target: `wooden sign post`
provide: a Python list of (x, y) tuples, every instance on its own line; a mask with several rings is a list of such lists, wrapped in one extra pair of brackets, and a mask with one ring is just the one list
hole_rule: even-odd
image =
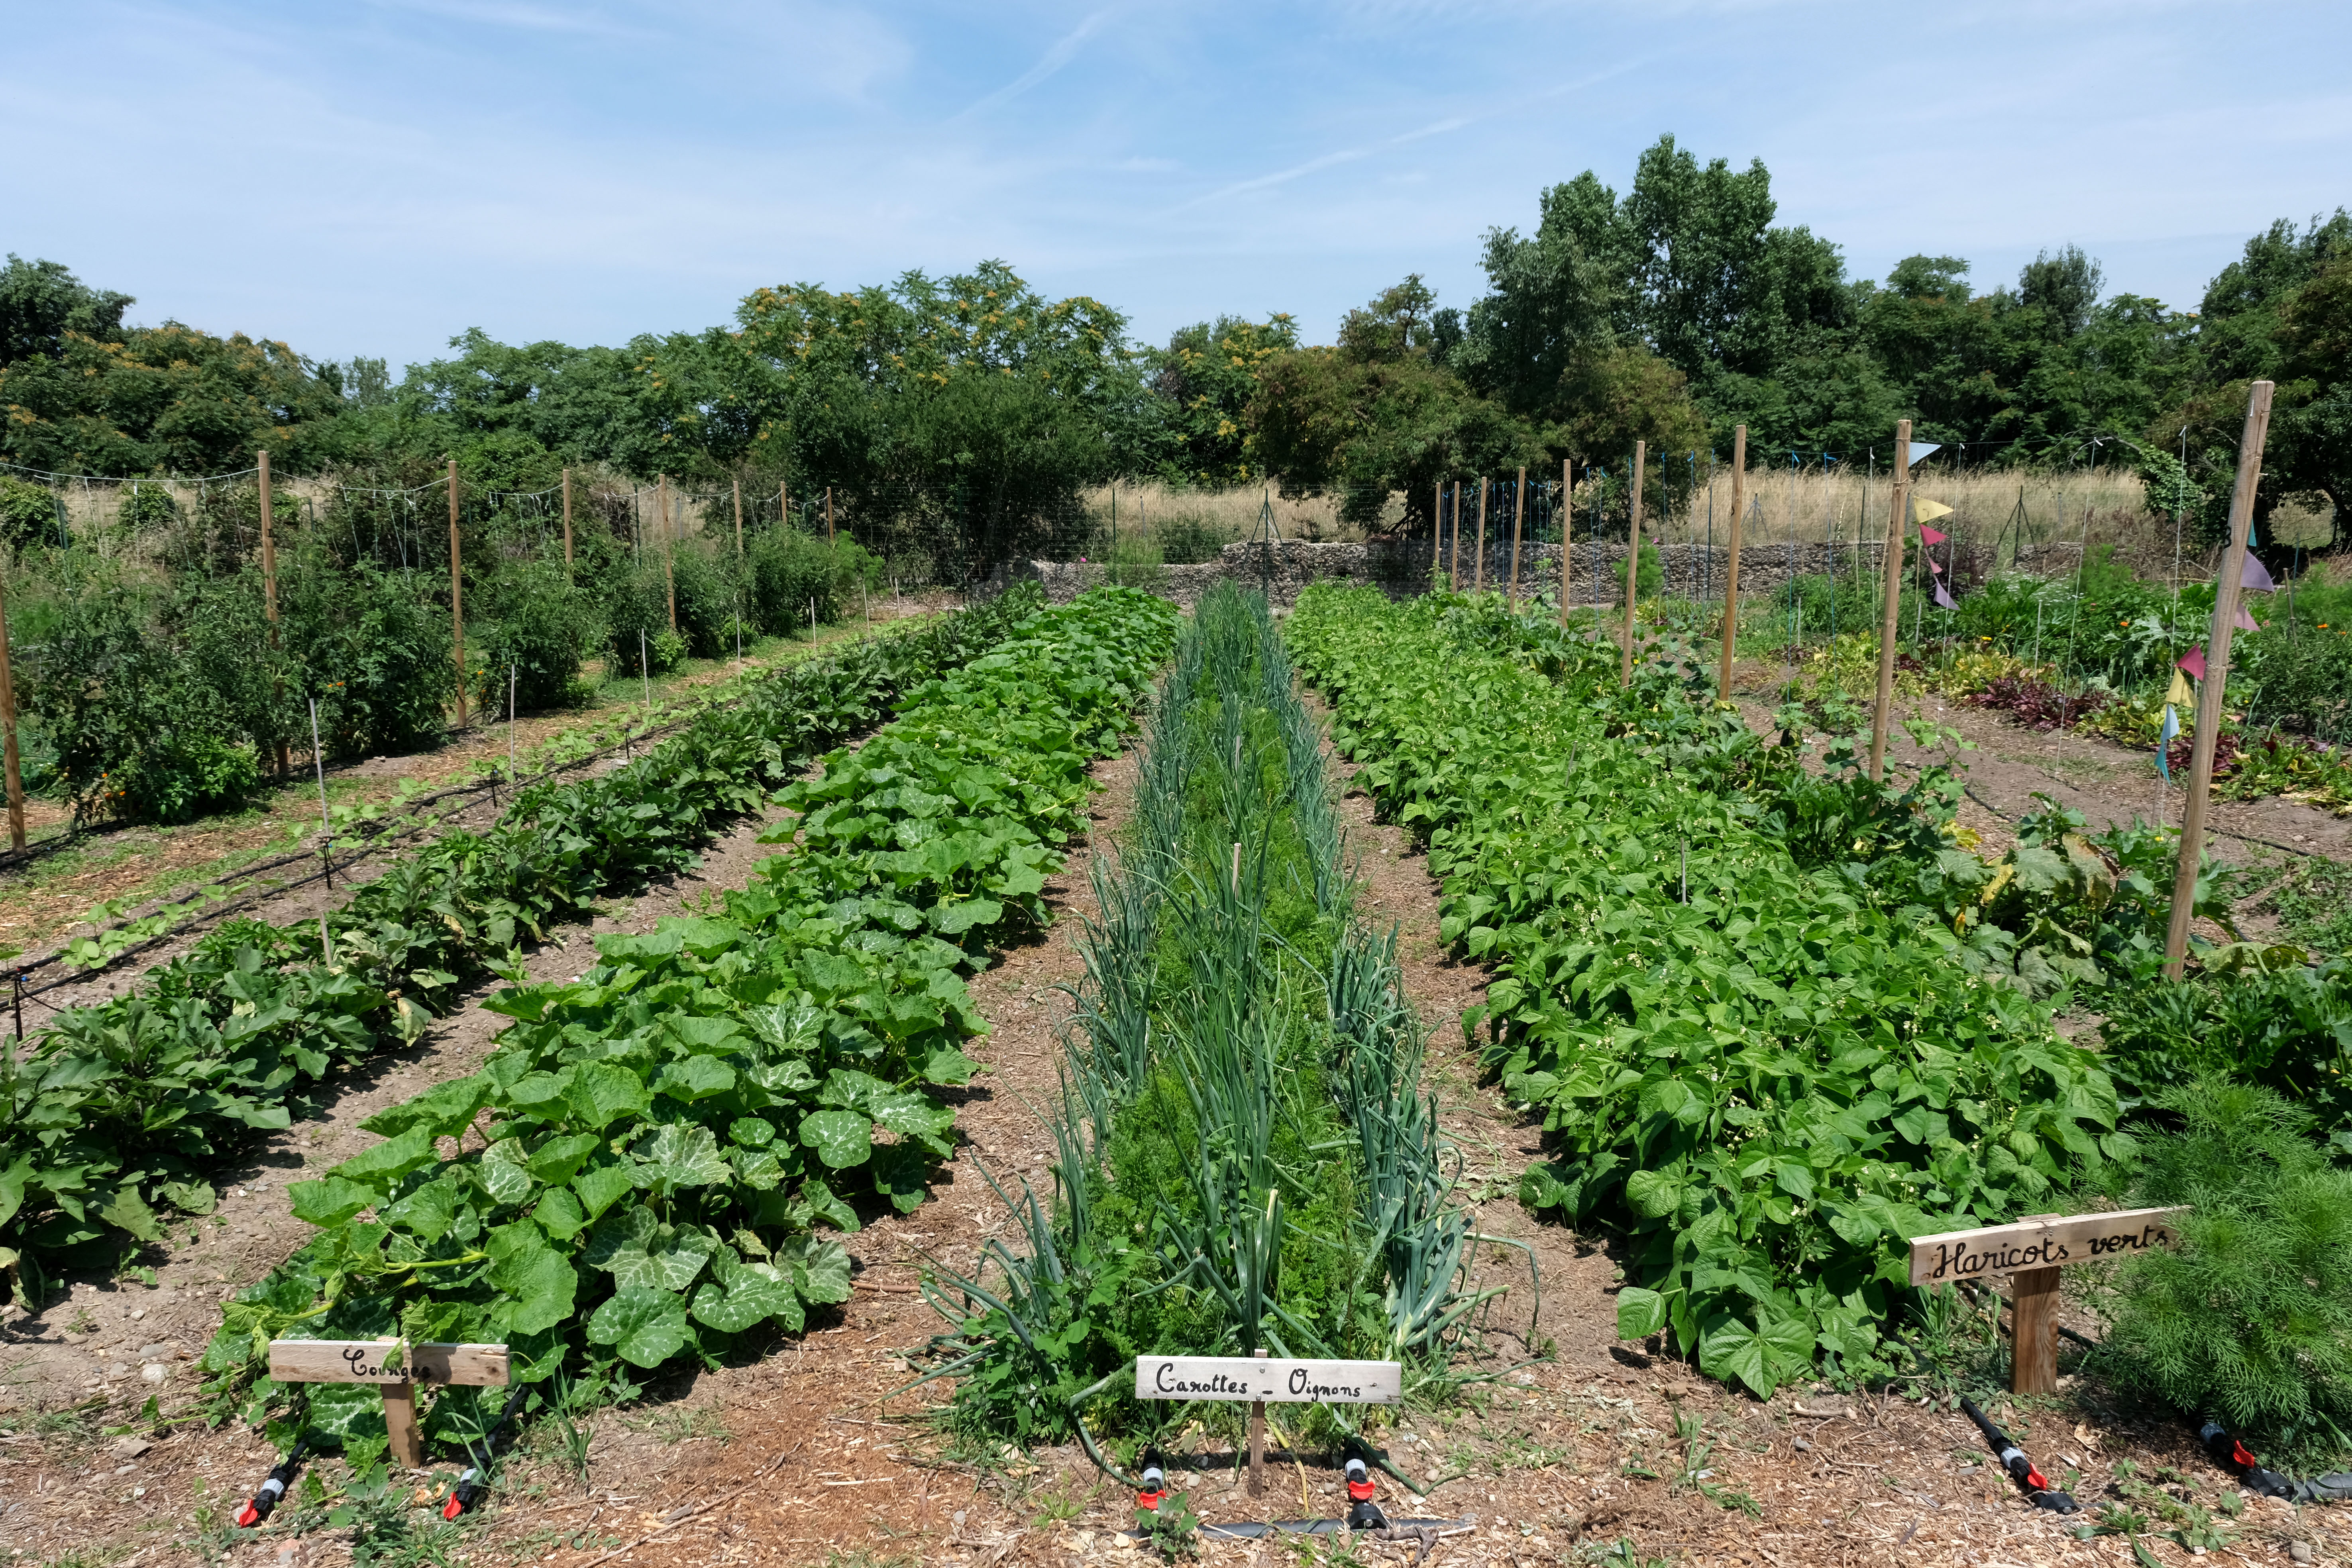
[(1717, 699), (1723, 703), (1732, 701), (1731, 681), (1738, 626), (1738, 598), (1744, 497), (1746, 426), (1736, 426), (1732, 470), (1732, 486), (1722, 642)]
[(2188, 1210), (2181, 1207), (2160, 1207), (2075, 1216), (2035, 1215), (2010, 1225), (1921, 1237), (1911, 1242), (1909, 1281), (1916, 1286), (1933, 1286), (2006, 1272), (2011, 1274), (2013, 1315), (2012, 1391), (2022, 1394), (2055, 1391), (2055, 1310), (2063, 1266), (2119, 1257), (2178, 1241), (2167, 1220)]
[(1633, 666), (1646, 447), (1645, 440), (1637, 440), (1634, 456), (1625, 584), (1625, 604), (1623, 622), (1623, 646), (1621, 668), (1621, 688), (1629, 688)]
[(419, 1468), (425, 1461), (415, 1415), (415, 1391), (416, 1384), (455, 1385), (507, 1385), (510, 1381), (509, 1352), (506, 1344), (415, 1343), (388, 1340), (353, 1342), (273, 1340), (268, 1347), (268, 1376), (279, 1383), (375, 1384), (381, 1388), (392, 1458), (404, 1468)]
[(1139, 1399), (1250, 1401), (1250, 1493), (1260, 1495), (1263, 1483), (1264, 1407), (1267, 1403), (1396, 1404), (1402, 1401), (1401, 1365), (1392, 1362), (1364, 1362), (1272, 1358), (1262, 1349), (1250, 1357), (1138, 1356), (1135, 1394)]
[(2165, 974), (2177, 981), (2183, 973), (2217, 743), (2222, 720), (2231, 640), (2236, 619), (2273, 392), (2271, 381), (2252, 383), (2229, 520), (2230, 533), (2216, 586), (2216, 600), (2207, 645), (2206, 671), (2199, 688), (2191, 759), (2165, 953)]

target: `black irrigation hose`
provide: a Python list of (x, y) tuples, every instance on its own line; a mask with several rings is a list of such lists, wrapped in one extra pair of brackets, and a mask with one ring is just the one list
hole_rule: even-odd
[(2263, 1467), (2240, 1440), (2210, 1417), (2201, 1423), (2197, 1436), (2210, 1458), (2234, 1476), (2245, 1489), (2264, 1496), (2282, 1499), (2296, 1504), (2352, 1500), (2352, 1473), (2336, 1472), (2308, 1479), (2297, 1479)]
[(2069, 1493), (2054, 1489), (2015, 1444), (1984, 1415), (1972, 1400), (1963, 1395), (1959, 1402), (1962, 1411), (1971, 1419), (2005, 1470), (2013, 1478), (2035, 1508), (2060, 1513), (2080, 1512), (2080, 1505)]

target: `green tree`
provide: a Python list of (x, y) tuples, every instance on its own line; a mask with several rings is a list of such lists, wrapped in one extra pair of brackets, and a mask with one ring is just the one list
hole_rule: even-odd
[(121, 314), (135, 301), (131, 295), (89, 289), (64, 264), (45, 260), (26, 261), (11, 252), (0, 270), (0, 368), (37, 356), (54, 360), (63, 357), (68, 334), (107, 342), (121, 341)]
[(1166, 349), (1150, 354), (1149, 386), (1162, 405), (1169, 448), (1147, 464), (1169, 479), (1197, 484), (1230, 482), (1253, 476), (1244, 422), (1247, 405), (1259, 387), (1261, 373), (1269, 360), (1299, 346), (1295, 321), (1286, 313), (1275, 313), (1261, 324), (1230, 315), (1185, 327), (1173, 333)]

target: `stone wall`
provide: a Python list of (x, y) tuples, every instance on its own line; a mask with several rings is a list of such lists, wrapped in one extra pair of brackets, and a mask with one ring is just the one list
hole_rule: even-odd
[[(1211, 585), (1223, 580), (1265, 589), (1275, 605), (1290, 606), (1307, 583), (1327, 580), (1378, 587), (1398, 599), (1423, 591), (1430, 573), (1429, 542), (1381, 540), (1367, 543), (1284, 542), (1275, 545), (1230, 543), (1213, 563), (1129, 570), (1126, 580), (1191, 607)], [(1792, 575), (1878, 571), (1884, 545), (1812, 543), (1743, 546), (1740, 583), (1742, 598), (1770, 596)], [(1614, 604), (1622, 591), (1625, 551), (1623, 542), (1574, 542), (1570, 585), (1572, 605)], [(1667, 593), (1679, 596), (1719, 597), (1729, 551), (1688, 543), (1659, 546)], [(992, 592), (1018, 580), (1037, 580), (1052, 602), (1065, 602), (1108, 578), (1101, 564), (1030, 561), (999, 568), (988, 584)], [(1520, 593), (1558, 594), (1561, 546), (1523, 544), (1517, 567)], [(1510, 567), (1508, 541), (1487, 550), (1486, 586), (1501, 589)], [(1477, 581), (1475, 552), (1465, 552), (1460, 563), (1460, 584), (1467, 590)]]

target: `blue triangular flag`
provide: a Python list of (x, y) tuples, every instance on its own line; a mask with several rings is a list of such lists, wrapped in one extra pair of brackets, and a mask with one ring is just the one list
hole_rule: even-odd
[(2177, 709), (2168, 702), (2165, 709), (2158, 743), (2157, 759), (2161, 775), (2169, 783), (2168, 756), (2169, 743), (2181, 732)]

